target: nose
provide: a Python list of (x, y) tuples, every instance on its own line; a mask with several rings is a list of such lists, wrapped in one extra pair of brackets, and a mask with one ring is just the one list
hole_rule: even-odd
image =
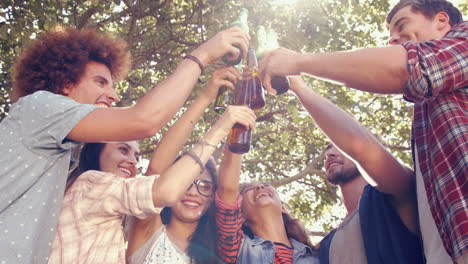
[(186, 194), (192, 196), (196, 196), (198, 192), (196, 189), (196, 187), (194, 183), (192, 183), (188, 188), (186, 192)]
[(264, 185), (259, 183), (259, 184), (256, 185), (255, 189), (258, 190), (264, 189), (266, 187)]
[(338, 153), (338, 151), (336, 147), (330, 147), (330, 148), (326, 150), (325, 154), (327, 158), (330, 157), (336, 156)]
[(399, 35), (395, 34), (393, 34), (390, 36), (390, 40), (389, 38), (388, 42), (391, 46), (392, 45), (396, 45), (400, 44), (400, 39)]
[(133, 155), (129, 154), (131, 155), (128, 155), (127, 162), (131, 165), (135, 167), (137, 167), (135, 166), (139, 163), (138, 162), (137, 158)]
[(108, 89), (108, 91), (106, 95), (107, 99), (113, 103), (113, 102), (117, 102), (121, 100), (120, 99), (115, 90), (112, 86)]

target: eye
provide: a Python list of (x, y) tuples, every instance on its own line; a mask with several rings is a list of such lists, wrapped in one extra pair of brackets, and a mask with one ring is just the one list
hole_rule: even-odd
[(209, 191), (211, 190), (213, 186), (212, 183), (205, 181), (200, 181), (198, 186), (199, 186), (200, 189), (205, 191)]
[(406, 23), (402, 23), (399, 28), (400, 33), (405, 27), (407, 23), (405, 22)]
[(124, 155), (128, 154), (128, 150), (129, 151), (127, 147), (123, 146), (121, 146), (120, 148), (119, 146), (119, 150), (122, 154), (126, 154)]
[(102, 79), (98, 79), (97, 78), (96, 83), (98, 83), (99, 86), (103, 87), (106, 83), (106, 81)]

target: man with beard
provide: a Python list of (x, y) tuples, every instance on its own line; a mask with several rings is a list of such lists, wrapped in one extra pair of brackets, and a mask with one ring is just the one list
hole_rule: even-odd
[(341, 224), (322, 240), (320, 244), (320, 263), (358, 263), (407, 264), (424, 263), (422, 244), (419, 236), (414, 175), (413, 171), (401, 163), (365, 128), (344, 111), (324, 98), (307, 86), (301, 78), (290, 76), (290, 90), (295, 93), (298, 98), (319, 127), (334, 144), (327, 145), (325, 167), (328, 181), (340, 188), (342, 198), (348, 214)]

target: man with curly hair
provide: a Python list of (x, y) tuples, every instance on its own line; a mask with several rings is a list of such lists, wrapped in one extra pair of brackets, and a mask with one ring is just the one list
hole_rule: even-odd
[(3, 153), (0, 162), (0, 263), (47, 263), (63, 196), (72, 147), (81, 142), (100, 142), (136, 140), (152, 136), (164, 126), (182, 106), (196, 83), (206, 64), (212, 63), (227, 53), (239, 55), (236, 45), (246, 51), (249, 37), (237, 26), (220, 32), (186, 56), (171, 75), (146, 94), (136, 105), (126, 108), (109, 108), (119, 99), (113, 87), (113, 82), (125, 78), (130, 67), (130, 54), (124, 41), (93, 30), (78, 30), (68, 27), (59, 27), (52, 31), (41, 34), (17, 59), (13, 76), (14, 102), (8, 115), (0, 124), (0, 145)]
[(337, 81), (353, 88), (374, 93), (395, 94), (403, 94), (405, 99), (415, 104), (412, 132), (412, 142), (415, 177), (417, 189), (419, 218), (425, 253), (428, 263), (468, 263), (468, 176), (468, 21), (463, 21), (461, 12), (446, 0), (401, 0), (391, 11), (387, 18), (387, 25), (390, 32), (390, 47), (377, 47), (344, 52), (300, 54), (286, 49), (279, 49), (264, 55), (260, 64), (260, 73), (267, 89), (274, 92), (270, 84), (271, 76), (283, 76), (307, 73), (317, 77)]

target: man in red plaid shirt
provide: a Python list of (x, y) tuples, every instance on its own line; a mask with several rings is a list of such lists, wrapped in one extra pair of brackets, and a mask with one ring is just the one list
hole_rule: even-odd
[(460, 11), (445, 0), (401, 0), (391, 11), (386, 19), (391, 38), (389, 42), (393, 46), (362, 49), (343, 52), (302, 54), (281, 48), (264, 55), (260, 63), (260, 74), (267, 90), (274, 93), (270, 84), (271, 76), (285, 76), (307, 73), (317, 77), (340, 82), (353, 88), (374, 93), (395, 94), (403, 94), (405, 99), (414, 103), (414, 116), (412, 132), (413, 157), (415, 166), (420, 224), (424, 245), (424, 249), (428, 263), (468, 263), (468, 75), (468, 21), (463, 21)]

